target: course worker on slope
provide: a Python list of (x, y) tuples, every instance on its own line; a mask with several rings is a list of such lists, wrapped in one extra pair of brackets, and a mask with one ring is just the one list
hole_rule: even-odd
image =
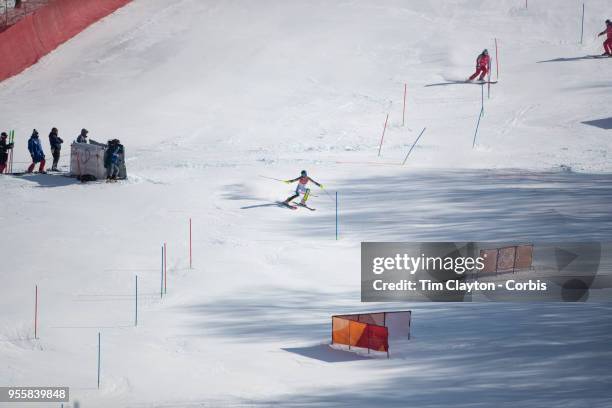
[(108, 146), (105, 152), (104, 157), (104, 166), (107, 171), (107, 181), (116, 181), (119, 175), (120, 171), (121, 156), (124, 152), (124, 148), (118, 139), (108, 140)]
[(58, 129), (54, 127), (51, 131), (49, 135), (49, 140), (52, 154), (53, 158), (52, 171), (58, 171), (57, 165), (58, 165), (60, 158), (61, 151), (61, 147), (63, 140), (59, 137), (58, 133)]
[(303, 193), (303, 197), (299, 205), (305, 206), (308, 198), (310, 194), (310, 189), (306, 187), (308, 182), (312, 182), (319, 187), (323, 189), (323, 185), (317, 182), (308, 176), (306, 170), (302, 170), (300, 176), (294, 179), (283, 181), (288, 184), (295, 183), (297, 180), (298, 184), (296, 188), (295, 194), (286, 199), (283, 203), (289, 205), (292, 200), (298, 197)]
[(76, 140), (76, 143), (88, 143), (87, 137), (88, 133), (88, 130), (83, 128), (80, 133)]
[(7, 152), (13, 148), (13, 143), (7, 143), (8, 136), (6, 132), (2, 132), (0, 135), (0, 174), (4, 173), (7, 163), (9, 155)]
[(476, 71), (473, 75), (469, 77), (468, 81), (472, 81), (479, 75), (481, 76), (477, 79), (480, 81), (483, 81), (485, 77), (489, 72), (490, 68), (490, 59), (489, 54), (487, 48), (477, 57), (476, 64)]
[(32, 173), (36, 164), (40, 162), (39, 172), (45, 174), (45, 156), (39, 137), (39, 135), (36, 129), (34, 129), (30, 138), (28, 142), (28, 149), (32, 158), (32, 164), (28, 167), (27, 172)]
[(612, 23), (609, 19), (605, 21), (606, 25), (606, 29), (600, 33), (599, 32), (598, 36), (603, 36), (601, 35), (607, 34), (607, 38), (604, 42), (603, 44), (605, 52), (602, 55), (612, 56)]

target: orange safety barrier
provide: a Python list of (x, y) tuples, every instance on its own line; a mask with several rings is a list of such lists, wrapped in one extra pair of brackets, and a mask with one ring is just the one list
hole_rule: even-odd
[(389, 353), (389, 338), (402, 339), (409, 339), (410, 335), (411, 311), (400, 311), (398, 312), (387, 312), (341, 315), (332, 316), (332, 344), (347, 345), (349, 348), (354, 347), (383, 352)]
[(112, 13), (133, 0), (54, 0), (23, 18), (5, 30), (0, 33), (0, 81), (18, 74), (35, 63), (41, 58), (97, 21)]

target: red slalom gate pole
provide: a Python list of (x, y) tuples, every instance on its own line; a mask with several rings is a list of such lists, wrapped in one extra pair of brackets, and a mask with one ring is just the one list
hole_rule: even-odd
[(35, 289), (35, 310), (34, 323), (35, 339), (37, 339), (37, 332), (38, 312), (38, 288), (36, 284)]
[(380, 146), (379, 147), (378, 156), (380, 156), (385, 134), (388, 122), (389, 114), (387, 114), (381, 138)]
[(407, 89), (407, 85), (405, 82), (404, 86), (404, 90), (403, 105), (402, 123), (402, 126), (406, 125), (405, 124), (405, 117), (406, 99)]
[(164, 294), (167, 294), (167, 245), (165, 241), (164, 244)]
[(495, 46), (496, 64), (496, 80), (499, 80), (499, 66), (498, 47), (498, 42), (496, 38), (495, 39)]
[(192, 220), (190, 217), (189, 222), (189, 268), (192, 269)]

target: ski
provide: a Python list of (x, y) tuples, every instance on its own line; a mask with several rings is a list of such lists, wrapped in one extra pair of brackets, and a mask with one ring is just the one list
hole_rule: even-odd
[(304, 204), (300, 203), (294, 203), (296, 202), (292, 203), (296, 205), (296, 206), (305, 208), (311, 211), (316, 211), (316, 209), (308, 206)]
[(446, 86), (453, 85), (457, 85), (468, 84), (477, 85), (496, 84), (499, 82), (497, 81), (479, 81), (459, 80), (456, 80), (452, 81), (447, 81), (447, 82), (428, 84), (424, 86), (427, 87)]
[(286, 208), (294, 210), (297, 210), (297, 206), (292, 205), (284, 202), (279, 202), (281, 201), (275, 203), (280, 207), (285, 208)]

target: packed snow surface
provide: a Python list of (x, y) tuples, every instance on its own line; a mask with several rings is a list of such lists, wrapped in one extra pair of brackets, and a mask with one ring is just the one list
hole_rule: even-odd
[[(319, 406), (476, 407), (611, 407), (612, 325), (610, 304), (360, 304), (360, 241), (478, 240), (561, 241), (608, 240), (612, 232), (610, 163), (612, 60), (583, 58), (603, 52), (598, 34), (609, 12), (609, 1), (586, 0), (585, 36), (580, 45), (582, 1), (566, 0), (515, 0), (365, 1), (136, 0), (83, 32), (24, 73), (0, 84), (0, 128), (16, 130), (15, 171), (28, 166), (27, 135), (37, 127), (48, 153), (47, 133), (55, 125), (65, 140), (62, 165), (67, 170), (70, 143), (84, 126), (98, 142), (118, 137), (127, 148), (129, 181), (81, 184), (67, 177), (47, 175), (0, 178), (0, 269), (0, 386), (69, 385), (72, 399), (84, 407)], [(390, 359), (366, 357), (328, 348), (331, 314), (400, 308), (413, 310), (413, 339)], [(317, 211), (280, 209), (275, 203), (290, 195), (293, 187), (268, 178), (293, 179), (303, 169), (326, 187), (308, 201)], [(457, 83), (473, 73), (476, 56), (486, 47), (495, 58), (495, 37), (498, 43), (499, 71), (494, 63), (491, 88)], [(160, 300), (160, 250), (165, 241), (168, 248), (168, 294)], [(134, 281), (139, 276), (139, 326), (134, 328)], [(102, 338), (101, 386), (97, 389), (97, 332)], [(38, 340), (33, 333), (35, 284), (39, 290)], [(193, 219), (193, 269), (189, 268), (188, 219)], [(339, 192), (339, 241), (335, 239), (335, 192)], [(426, 131), (403, 167), (399, 165), (424, 127)], [(474, 149), (472, 141), (482, 102), (484, 109)], [(386, 115), (390, 115), (380, 156), (378, 151)], [(407, 90), (404, 124), (402, 114), (404, 84)]]

